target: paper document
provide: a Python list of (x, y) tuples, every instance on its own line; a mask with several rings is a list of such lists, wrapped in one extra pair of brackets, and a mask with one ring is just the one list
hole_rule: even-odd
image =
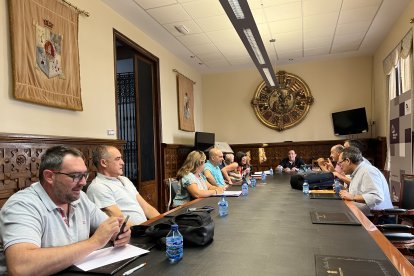
[(223, 194), (213, 195), (214, 196), (219, 197), (223, 195), (232, 197), (236, 197), (240, 196), (242, 192), (240, 191), (224, 191), (224, 193)]
[[(254, 172), (254, 174), (252, 175), (257, 176), (261, 176), (262, 172), (263, 171), (257, 171), (259, 172)], [(270, 175), (270, 171), (268, 170), (266, 171), (264, 171), (266, 175)]]
[(128, 244), (123, 247), (110, 247), (97, 250), (93, 252), (87, 256), (82, 260), (74, 264), (74, 265), (83, 270), (87, 271), (106, 265), (119, 261), (130, 258), (150, 252), (141, 248)]

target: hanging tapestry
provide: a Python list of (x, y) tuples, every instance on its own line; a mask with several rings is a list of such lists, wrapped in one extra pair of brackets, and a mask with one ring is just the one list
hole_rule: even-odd
[(73, 110), (83, 110), (81, 97), (78, 43), (78, 12), (56, 0), (10, 0), (10, 24), (13, 76), (13, 94), (16, 99), (39, 104)]
[(194, 120), (194, 107), (193, 86), (193, 82), (185, 77), (177, 73), (178, 100), (179, 122), (179, 129), (192, 132), (195, 131)]

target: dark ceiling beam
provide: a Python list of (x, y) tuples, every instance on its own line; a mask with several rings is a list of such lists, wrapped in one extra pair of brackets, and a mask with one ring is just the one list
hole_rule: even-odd
[(250, 9), (247, 0), (219, 0), (222, 6), (235, 29), (263, 79), (266, 83), (268, 87), (278, 88), (279, 86), (272, 66), (268, 55)]

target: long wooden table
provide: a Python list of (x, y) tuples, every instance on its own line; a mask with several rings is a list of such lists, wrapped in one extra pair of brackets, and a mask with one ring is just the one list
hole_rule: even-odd
[[(210, 245), (203, 247), (184, 247), (184, 259), (176, 264), (170, 264), (165, 256), (165, 251), (155, 248), (147, 255), (141, 257), (116, 274), (120, 275), (127, 270), (142, 263), (147, 262), (146, 266), (138, 271), (134, 275), (287, 275), (315, 275), (315, 254), (382, 260), (390, 260), (401, 275), (414, 275), (414, 268), (384, 237), (365, 217), (352, 203), (345, 203), (339, 200), (310, 199), (300, 191), (291, 189), (289, 183), (290, 175), (276, 175), (267, 179), (267, 184), (261, 184), (259, 180), (257, 187), (249, 190), (249, 196), (235, 198), (229, 197), (229, 216), (219, 218), (217, 204), (219, 197), (208, 198), (191, 202), (191, 207), (201, 207), (207, 205), (216, 207), (211, 214), (215, 222), (215, 231), (214, 240)], [(311, 224), (310, 211), (324, 211), (341, 212), (351, 210), (361, 222), (363, 226)], [(188, 205), (172, 211), (176, 213), (182, 212)]]

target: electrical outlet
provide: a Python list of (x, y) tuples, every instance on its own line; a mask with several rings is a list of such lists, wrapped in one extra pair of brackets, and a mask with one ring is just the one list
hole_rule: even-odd
[(110, 136), (114, 136), (115, 135), (115, 131), (112, 129), (108, 129), (107, 131), (107, 135)]

